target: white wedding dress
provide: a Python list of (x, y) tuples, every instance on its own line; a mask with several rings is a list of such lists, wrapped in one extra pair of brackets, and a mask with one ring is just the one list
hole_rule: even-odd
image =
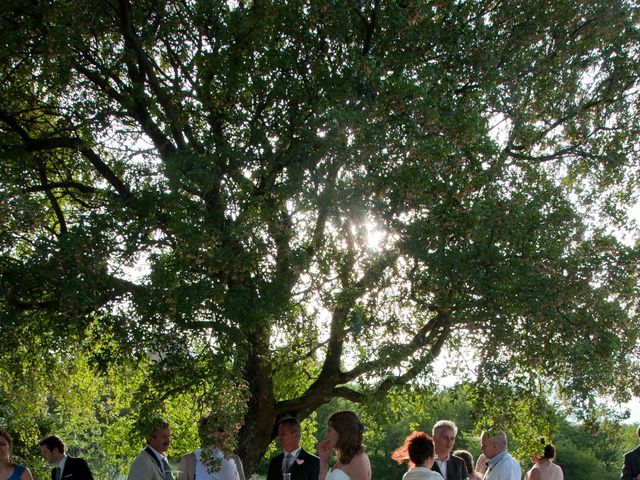
[(202, 449), (196, 449), (194, 452), (196, 459), (195, 480), (239, 480), (239, 476), (236, 465), (234, 460), (229, 458), (224, 458), (221, 451), (217, 449), (214, 452), (214, 457), (220, 460), (220, 467), (216, 472), (212, 473), (208, 472), (205, 466), (202, 462)]
[(325, 478), (325, 480), (350, 480), (350, 478), (343, 470), (339, 469), (331, 469)]

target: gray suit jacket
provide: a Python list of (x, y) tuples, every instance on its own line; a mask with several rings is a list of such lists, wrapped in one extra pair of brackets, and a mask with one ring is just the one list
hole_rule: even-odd
[(131, 465), (128, 476), (128, 480), (165, 480), (163, 469), (160, 463), (153, 452), (147, 447), (138, 454)]

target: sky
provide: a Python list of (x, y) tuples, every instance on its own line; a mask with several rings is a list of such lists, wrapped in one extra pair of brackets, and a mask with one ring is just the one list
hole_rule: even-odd
[[(444, 375), (439, 377), (439, 384), (445, 387), (450, 387), (466, 379), (464, 378), (471, 378), (476, 365), (472, 360), (473, 355), (465, 355), (463, 361), (467, 364), (461, 368), (456, 368), (454, 373), (448, 367), (455, 362), (462, 361), (458, 354), (451, 354), (445, 349), (442, 353), (434, 362), (434, 372), (444, 372)], [(630, 401), (622, 404), (618, 404), (606, 399), (602, 399), (602, 403), (607, 403), (618, 412), (624, 412), (627, 408), (631, 416), (621, 423), (627, 424), (640, 425), (640, 398), (635, 397)]]
[(640, 399), (634, 398), (633, 400), (621, 406), (621, 408), (629, 408), (631, 416), (624, 423), (636, 424), (640, 424)]

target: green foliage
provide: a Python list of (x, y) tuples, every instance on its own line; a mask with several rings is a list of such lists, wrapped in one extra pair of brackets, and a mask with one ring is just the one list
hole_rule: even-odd
[(638, 444), (638, 438), (637, 431), (638, 425), (624, 425), (622, 429), (621, 441), (622, 443), (622, 450), (625, 452), (629, 451), (635, 448)]
[(619, 478), (622, 465), (623, 454), (631, 448), (636, 446), (637, 442), (626, 443), (623, 438), (623, 432), (631, 432), (635, 428), (630, 425), (622, 425), (621, 422), (624, 416), (614, 411), (605, 404), (593, 406), (579, 424), (575, 425), (567, 422), (562, 422), (557, 436), (558, 452), (558, 463), (562, 465), (565, 472), (565, 476), (586, 474), (588, 478), (607, 478), (613, 480)]
[(622, 432), (623, 428), (621, 424), (622, 417), (617, 415), (609, 408), (605, 406), (600, 406), (590, 410), (588, 415), (583, 421), (585, 432), (590, 435), (589, 444), (595, 454), (597, 459), (602, 462), (607, 470), (610, 471), (620, 466), (620, 460), (624, 452), (621, 449)]
[(174, 439), (169, 455), (176, 460), (184, 453), (199, 446), (195, 425), (205, 409), (218, 402), (237, 414), (242, 411), (231, 404), (231, 399), (245, 398), (244, 390), (235, 385), (224, 398), (202, 400), (206, 393), (194, 391), (174, 396), (171, 402), (164, 403), (161, 409), (150, 410), (143, 400), (152, 364), (140, 362), (120, 362), (97, 368), (94, 362), (104, 354), (113, 339), (105, 335), (87, 350), (72, 349), (65, 352), (63, 362), (57, 355), (49, 356), (45, 350), (38, 362), (29, 362), (31, 369), (19, 371), (15, 368), (25, 353), (20, 348), (7, 357), (0, 370), (7, 393), (0, 396), (0, 422), (7, 427), (15, 438), (14, 456), (30, 467), (36, 478), (47, 479), (50, 475), (50, 469), (40, 457), (37, 447), (39, 440), (50, 433), (55, 433), (63, 439), (70, 454), (81, 456), (88, 461), (96, 478), (116, 479), (126, 475), (133, 456), (144, 446), (146, 429), (140, 426), (153, 415), (160, 415), (170, 422)]
[(502, 429), (507, 433), (509, 441), (509, 452), (523, 464), (527, 463), (532, 456), (541, 454), (541, 441), (543, 437), (547, 443), (552, 443), (561, 418), (558, 405), (550, 404), (551, 392), (543, 390), (536, 395), (529, 390), (498, 383), (493, 384), (485, 383), (472, 390), (470, 398), (473, 403), (476, 422), (478, 430)]
[[(639, 391), (638, 246), (620, 243), (608, 229), (626, 224), (623, 210), (637, 185), (639, 52), (638, 9), (627, 1), (402, 2), (150, 2), (58, 1), (30, 4), (9, 0), (0, 9), (0, 213), (5, 220), (0, 231), (0, 332), (10, 374), (3, 392), (24, 381), (37, 388), (22, 401), (60, 430), (62, 416), (78, 429), (78, 441), (88, 441), (96, 428), (112, 440), (155, 414), (174, 418), (185, 439), (179, 448), (191, 448), (195, 418), (219, 405), (233, 404), (233, 413), (244, 415), (237, 448), (251, 472), (274, 437), (277, 417), (290, 413), (304, 419), (335, 397), (369, 404), (415, 378), (429, 378), (432, 362), (445, 349), (478, 356), (483, 416), (516, 429), (514, 413), (501, 417), (485, 387), (497, 384), (509, 410), (534, 420), (543, 383), (558, 397), (585, 403), (600, 392), (622, 400)], [(114, 470), (136, 449), (139, 436), (130, 434), (114, 458)], [(545, 412), (517, 436), (528, 437), (554, 423)], [(105, 402), (93, 413), (106, 416), (124, 410), (111, 425), (89, 418), (90, 401)], [(67, 393), (60, 383), (46, 381), (45, 366), (78, 387)], [(37, 422), (21, 417), (25, 439), (33, 438)], [(14, 406), (2, 401), (8, 419)]]
[(581, 478), (593, 480), (600, 479), (614, 479), (619, 478), (619, 472), (606, 472), (604, 467), (593, 454), (590, 449), (586, 449), (584, 445), (578, 445), (571, 443), (566, 443), (561, 441), (556, 445), (558, 449), (557, 460), (557, 464), (561, 466), (565, 478)]

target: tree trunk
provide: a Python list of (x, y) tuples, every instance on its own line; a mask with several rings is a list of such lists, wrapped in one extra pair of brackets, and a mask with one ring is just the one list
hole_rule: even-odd
[(274, 428), (276, 417), (275, 400), (273, 394), (273, 383), (268, 361), (269, 349), (266, 335), (262, 335), (261, 333), (251, 333), (249, 340), (250, 351), (244, 375), (248, 385), (250, 396), (243, 424), (239, 433), (237, 453), (242, 460), (247, 477), (256, 469), (268, 446), (275, 436)]

